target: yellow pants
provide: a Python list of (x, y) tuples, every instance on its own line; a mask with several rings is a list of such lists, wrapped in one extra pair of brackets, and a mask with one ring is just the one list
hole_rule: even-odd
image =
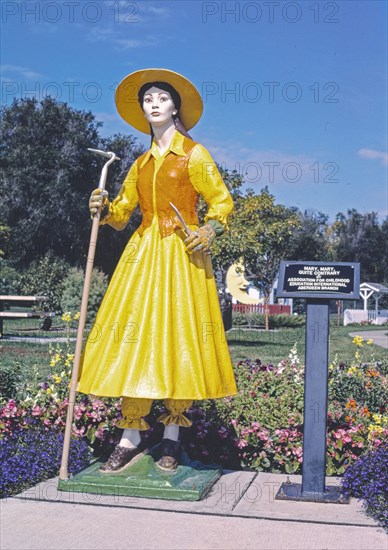
[[(117, 425), (120, 428), (129, 428), (142, 430), (146, 430), (150, 428), (149, 424), (145, 421), (143, 417), (149, 415), (153, 401), (152, 399), (123, 397), (121, 406), (122, 414), (122, 418)], [(173, 424), (184, 427), (190, 427), (193, 423), (182, 413), (191, 407), (193, 400), (181, 400), (165, 399), (164, 403), (168, 412), (161, 415), (157, 420), (161, 422), (165, 425)]]

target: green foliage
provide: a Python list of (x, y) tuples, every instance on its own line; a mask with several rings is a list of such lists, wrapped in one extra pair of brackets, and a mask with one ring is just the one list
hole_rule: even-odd
[(333, 259), (337, 261), (358, 261), (361, 265), (361, 281), (376, 282), (381, 283), (386, 282), (388, 262), (388, 251), (386, 246), (388, 235), (388, 222), (387, 217), (381, 225), (379, 222), (377, 212), (362, 214), (355, 209), (349, 209), (346, 215), (342, 213), (337, 214), (336, 220), (332, 225), (330, 229), (330, 236)]
[(15, 398), (22, 382), (21, 367), (19, 362), (16, 362), (11, 365), (3, 365), (0, 371), (0, 403), (6, 400)]
[[(290, 327), (302, 327), (305, 323), (305, 316), (301, 315), (297, 316), (282, 314), (277, 315), (269, 315), (269, 328)], [(245, 313), (233, 312), (233, 325), (238, 326), (257, 327), (261, 327), (265, 326), (265, 315), (259, 314), (243, 314)]]
[(33, 261), (28, 268), (21, 272), (17, 279), (14, 286), (16, 294), (25, 295), (40, 295), (47, 296), (47, 301), (39, 302), (37, 308), (47, 311), (61, 312), (61, 299), (63, 287), (63, 281), (70, 267), (66, 261), (60, 258), (55, 257), (53, 253), (49, 252), (42, 257)]
[[(213, 402), (201, 402), (201, 408), (206, 412), (206, 418), (199, 427), (198, 439), (203, 439), (205, 430), (222, 438), (231, 438), (230, 432), (234, 430), (234, 444), (243, 467), (259, 470), (292, 473), (300, 473), (302, 463), (304, 368), (300, 363), (295, 345), (288, 357), (277, 364), (265, 364), (258, 360), (243, 360), (235, 368), (238, 393), (236, 397), (220, 399)], [(327, 455), (327, 475), (342, 475), (351, 462), (364, 451), (388, 440), (388, 418), (386, 411), (387, 377), (385, 373), (387, 367), (371, 360), (363, 365), (357, 351), (352, 363), (346, 366), (342, 363), (330, 367), (330, 396), (328, 416)], [(359, 393), (359, 403), (353, 397), (354, 389), (359, 387), (357, 379), (361, 376), (366, 391)], [(344, 386), (337, 369), (356, 380)], [(228, 449), (222, 448), (222, 456), (234, 457), (232, 445)], [(367, 404), (376, 407), (370, 410)]]
[(80, 222), (85, 224), (88, 218), (87, 200), (90, 189), (90, 182), (97, 179), (97, 170), (91, 166), (90, 157), (87, 147), (96, 147), (98, 143), (98, 131), (99, 123), (95, 123), (93, 114), (73, 109), (64, 103), (60, 103), (47, 96), (40, 103), (35, 99), (14, 100), (13, 105), (1, 108), (0, 130), (1, 142), (1, 188), (4, 204), (5, 223), (12, 228), (12, 241), (9, 248), (9, 256), (18, 266), (27, 264), (38, 255), (50, 250), (61, 256), (69, 258), (69, 249), (76, 249), (82, 241), (82, 230), (80, 233)]
[(108, 187), (115, 194), (134, 159), (142, 152), (142, 147), (137, 145), (134, 137), (118, 135), (102, 139), (99, 135), (99, 129), (102, 123), (96, 122), (93, 113), (73, 109), (65, 103), (61, 103), (50, 97), (46, 97), (40, 103), (35, 99), (14, 100), (11, 106), (3, 107), (0, 112), (0, 191), (2, 195), (4, 218), (3, 227), (10, 227), (13, 239), (7, 239), (7, 233), (0, 234), (8, 257), (17, 267), (26, 266), (39, 256), (49, 251), (73, 264), (84, 265), (90, 236), (90, 220), (88, 201), (91, 191), (97, 187), (103, 162), (101, 158), (87, 151), (89, 147), (114, 150), (123, 160), (112, 166), (109, 172)]
[(305, 212), (296, 211), (298, 217), (300, 222), (299, 226), (295, 228), (289, 243), (289, 247), (286, 259), (292, 260), (315, 261), (326, 261), (330, 260), (329, 240), (325, 237), (328, 230), (328, 216), (320, 212), (312, 211), (303, 211)]
[[(84, 280), (84, 270), (74, 267), (69, 269), (68, 273), (63, 282), (62, 286), (61, 307), (62, 311), (77, 313), (80, 309)], [(88, 322), (92, 322), (95, 317), (106, 290), (108, 283), (108, 277), (98, 269), (94, 268), (92, 274), (90, 286), (90, 290), (88, 304), (88, 311), (87, 316)]]
[(331, 375), (331, 379), (329, 385), (329, 399), (333, 402), (338, 401), (343, 403), (344, 396), (347, 396), (347, 403), (349, 410), (360, 405), (367, 407), (368, 413), (379, 413), (383, 411), (387, 400), (388, 390), (388, 362), (379, 362), (375, 361), (373, 352), (371, 349), (372, 340), (366, 340), (360, 336), (356, 336), (352, 341), (357, 347), (354, 363), (349, 366), (335, 358), (330, 367)]
[[(106, 188), (109, 194), (110, 201), (116, 197), (127, 174), (134, 161), (144, 152), (144, 147), (138, 144), (135, 138), (130, 135), (116, 134), (111, 137), (102, 139), (100, 148), (109, 151), (114, 151), (121, 160), (112, 164), (109, 169)], [(128, 241), (141, 222), (141, 214), (138, 207), (132, 215), (126, 228), (122, 231), (118, 231), (106, 225), (101, 227), (99, 231), (97, 250), (95, 260), (95, 266), (101, 269), (110, 276), (112, 275)], [(94, 161), (101, 170), (103, 160), (94, 154)], [(97, 187), (97, 182), (92, 187)]]
[[(233, 198), (235, 207), (229, 226), (229, 231), (220, 238), (216, 240), (212, 248), (213, 263), (217, 269), (221, 269), (225, 273), (229, 266), (240, 259), (245, 267), (245, 277), (263, 292), (265, 302), (268, 303), (270, 292), (274, 281), (278, 273), (280, 261), (286, 258), (291, 238), (300, 221), (295, 211), (284, 206), (275, 204), (275, 197), (269, 193), (267, 188), (262, 189), (259, 195), (255, 194), (250, 188), (243, 194), (236, 182), (237, 188)], [(268, 328), (268, 319), (266, 319), (266, 328)]]
[(234, 418), (242, 426), (249, 425), (253, 422), (258, 422), (268, 430), (286, 428), (290, 427), (290, 414), (294, 425), (303, 424), (303, 368), (300, 364), (294, 347), (289, 359), (280, 364), (275, 368), (264, 365), (259, 361), (242, 362), (235, 367), (235, 372), (239, 394), (231, 400), (216, 400), (216, 407), (220, 417), (224, 422)]
[(4, 256), (5, 250), (9, 242), (11, 233), (11, 228), (8, 226), (4, 225), (0, 223), (0, 259)]
[(0, 257), (0, 272), (1, 290), (1, 294), (6, 295), (11, 295), (16, 293), (19, 284), (18, 282), (20, 277), (19, 273), (16, 269), (9, 265), (7, 261)]

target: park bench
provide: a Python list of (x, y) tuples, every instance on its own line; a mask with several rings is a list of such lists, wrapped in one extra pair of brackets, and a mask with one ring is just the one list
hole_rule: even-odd
[(42, 327), (43, 330), (49, 330), (51, 326), (51, 318), (55, 316), (55, 312), (37, 311), (30, 309), (26, 311), (17, 310), (13, 311), (7, 308), (19, 306), (20, 307), (30, 308), (37, 303), (48, 299), (46, 296), (27, 296), (5, 295), (0, 295), (0, 329), (1, 337), (3, 334), (3, 323), (4, 319), (10, 320), (12, 319), (35, 318), (39, 318), (44, 319)]

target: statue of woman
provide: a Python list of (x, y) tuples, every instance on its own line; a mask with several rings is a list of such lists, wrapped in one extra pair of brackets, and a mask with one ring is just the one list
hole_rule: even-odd
[[(177, 73), (164, 69), (146, 69), (129, 74), (116, 89), (116, 105), (121, 116), (133, 127), (152, 136), (151, 149), (136, 160), (125, 179), (117, 197), (111, 203), (97, 188), (91, 195), (89, 206), (93, 215), (101, 208), (101, 223), (122, 231), (138, 204), (142, 213), (142, 223), (129, 241), (119, 261), (102, 302), (84, 350), (78, 391), (99, 396), (122, 397), (122, 418), (118, 425), (123, 431), (122, 438), (109, 458), (100, 468), (101, 473), (120, 472), (149, 451), (139, 433), (150, 428), (144, 418), (149, 413), (154, 399), (163, 399), (167, 412), (157, 419), (165, 425), (158, 468), (167, 472), (175, 471), (180, 460), (179, 428), (192, 425), (185, 413), (194, 400), (219, 398), (236, 394), (236, 386), (224, 331), (210, 256), (210, 246), (215, 237), (223, 233), (233, 206), (231, 197), (208, 150), (190, 138), (187, 131), (199, 121), (203, 107), (201, 97), (192, 83)], [(208, 205), (204, 226), (198, 227), (197, 202), (200, 194)], [(189, 229), (186, 233), (171, 203), (176, 206)]]

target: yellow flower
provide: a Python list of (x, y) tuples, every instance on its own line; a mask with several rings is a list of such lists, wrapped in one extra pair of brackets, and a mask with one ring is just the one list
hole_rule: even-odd
[(368, 345), (374, 344), (373, 343), (373, 339), (368, 339), (366, 343)]
[(46, 393), (50, 395), (52, 392), (51, 388), (47, 388), (46, 392), (48, 392)]
[(51, 358), (50, 365), (51, 366), (55, 366), (61, 359), (61, 355), (58, 353), (57, 353)]
[(61, 319), (66, 322), (69, 323), (71, 322), (71, 312), (66, 312), (62, 315)]
[(380, 414), (372, 414), (372, 417), (375, 423), (377, 424), (381, 424), (382, 422), (382, 415)]
[(357, 347), (361, 347), (363, 346), (364, 338), (360, 336), (355, 336), (352, 341)]
[(62, 379), (61, 377), (57, 375), (53, 375), (54, 382), (56, 383), (60, 383)]
[(67, 358), (65, 362), (65, 366), (71, 366), (72, 362), (74, 358), (74, 354), (67, 354)]
[(75, 320), (78, 320), (80, 317), (80, 312), (78, 312), (74, 315), (73, 319)]

